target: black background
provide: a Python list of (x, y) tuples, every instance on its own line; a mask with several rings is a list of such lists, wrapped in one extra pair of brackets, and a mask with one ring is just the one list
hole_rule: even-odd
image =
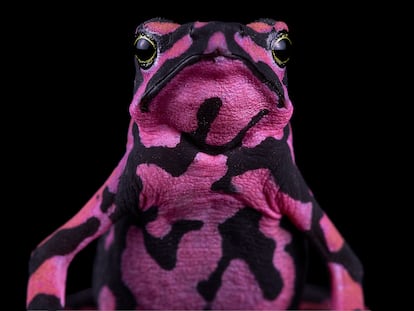
[[(14, 56), (3, 59), (13, 67), (8, 76), (12, 95), (9, 99), (11, 110), (3, 114), (3, 121), (13, 121), (14, 125), (3, 132), (10, 147), (4, 154), (12, 160), (5, 163), (4, 170), (11, 173), (6, 181), (10, 189), (3, 196), (8, 198), (13, 230), (10, 235), (22, 237), (17, 239), (8, 238), (12, 262), (18, 266), (10, 283), (12, 303), (17, 309), (24, 309), (29, 253), (40, 241), (75, 214), (107, 178), (125, 151), (126, 135), (129, 118), (128, 106), (132, 96), (134, 69), (131, 45), (135, 27), (146, 19), (159, 16), (169, 18), (179, 22), (217, 20), (249, 22), (261, 17), (268, 17), (285, 21), (289, 26), (295, 49), (288, 67), (289, 93), (295, 107), (292, 121), (297, 163), (317, 199), (362, 261), (365, 268), (364, 288), (368, 307), (375, 311), (385, 306), (388, 294), (385, 277), (389, 271), (382, 262), (385, 242), (381, 208), (391, 203), (391, 187), (387, 176), (394, 167), (389, 165), (389, 133), (396, 128), (388, 124), (394, 113), (389, 108), (391, 90), (386, 82), (387, 44), (383, 39), (390, 27), (378, 16), (353, 4), (301, 4), (241, 5), (225, 10), (218, 4), (198, 2), (193, 5), (136, 2), (131, 5), (100, 4), (93, 7), (60, 3), (43, 7), (38, 4), (17, 9), (16, 19), (6, 29), (11, 43), (3, 48)], [(69, 269), (68, 292), (88, 285), (93, 245), (77, 256)]]

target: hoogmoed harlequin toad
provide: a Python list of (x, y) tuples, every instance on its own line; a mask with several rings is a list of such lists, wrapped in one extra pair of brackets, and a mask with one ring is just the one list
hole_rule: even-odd
[(320, 208), (295, 163), (290, 122), (293, 110), (287, 89), (286, 66), (291, 45), (287, 26), (284, 22), (262, 19), (246, 25), (232, 22), (194, 22), (181, 25), (158, 17), (137, 26), (135, 41), (136, 72), (133, 98), (129, 109), (131, 117), (125, 154), (108, 179), (77, 214), (43, 241), (32, 253), (27, 295), (27, 309), (57, 309), (66, 307), (65, 288), (68, 266), (75, 255), (96, 238), (101, 237), (94, 268), (93, 296), (99, 309), (233, 309), (268, 310), (300, 308), (305, 306), (304, 292), (307, 260), (305, 246), (307, 240), (320, 251), (330, 269), (331, 291), (327, 307), (338, 310), (364, 309), (361, 263), (328, 217)]

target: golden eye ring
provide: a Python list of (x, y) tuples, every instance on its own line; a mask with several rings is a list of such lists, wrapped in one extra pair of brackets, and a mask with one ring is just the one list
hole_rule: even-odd
[(290, 58), (292, 43), (287, 33), (286, 32), (282, 32), (276, 37), (272, 43), (271, 48), (272, 52), (272, 56), (275, 62), (281, 67), (285, 67)]
[(156, 43), (153, 39), (148, 36), (144, 34), (140, 34), (135, 38), (134, 43), (135, 57), (137, 60), (140, 67), (144, 69), (151, 67), (155, 60), (157, 55), (157, 47)]

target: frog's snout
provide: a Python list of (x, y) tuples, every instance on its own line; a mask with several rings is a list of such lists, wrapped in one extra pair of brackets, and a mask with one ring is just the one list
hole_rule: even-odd
[(207, 55), (222, 56), (231, 56), (232, 54), (228, 48), (226, 39), (224, 33), (220, 32), (215, 32), (210, 38), (208, 42), (207, 47), (204, 52), (203, 54)]

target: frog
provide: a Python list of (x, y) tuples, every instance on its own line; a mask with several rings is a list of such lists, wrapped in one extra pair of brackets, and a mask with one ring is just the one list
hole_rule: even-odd
[[(293, 46), (287, 22), (275, 19), (262, 18), (246, 23), (213, 20), (178, 23), (167, 18), (155, 17), (138, 24), (133, 37), (135, 75), (133, 83), (133, 94), (128, 110), (130, 116), (124, 154), (104, 182), (77, 213), (38, 244), (30, 253), (26, 303), (28, 310), (72, 308), (65, 291), (69, 265), (79, 252), (96, 240), (97, 248), (92, 272), (93, 280), (89, 294), (97, 310), (135, 309), (156, 310), (280, 310), (316, 308), (335, 310), (365, 310), (363, 283), (363, 264), (317, 200), (296, 163), (293, 143), (292, 126), (293, 105), (288, 92), (287, 74)], [(323, 298), (310, 299), (307, 278), (309, 257), (308, 247), (314, 248), (321, 256), (329, 275), (329, 289)]]

